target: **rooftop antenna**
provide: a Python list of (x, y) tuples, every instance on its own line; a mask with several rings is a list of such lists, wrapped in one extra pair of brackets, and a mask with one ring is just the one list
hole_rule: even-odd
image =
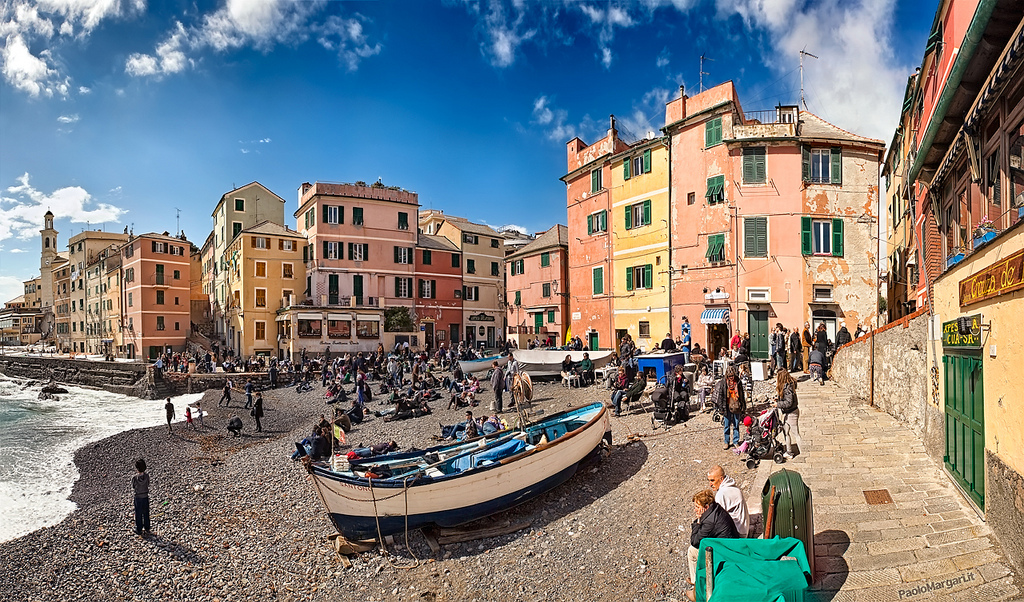
[(176, 235), (181, 233), (180, 232), (180, 212), (181, 210), (179, 208), (175, 207), (176, 215)]
[(807, 52), (804, 49), (799, 52), (800, 56), (800, 100), (804, 110), (809, 110), (806, 104), (804, 89), (804, 82), (803, 57), (807, 56), (818, 60), (817, 56)]
[(703, 82), (703, 75), (710, 75), (710, 73), (703, 71), (703, 64), (705, 60), (713, 62), (713, 59), (711, 59), (702, 54), (700, 57), (700, 62), (699, 85), (699, 93), (704, 91)]

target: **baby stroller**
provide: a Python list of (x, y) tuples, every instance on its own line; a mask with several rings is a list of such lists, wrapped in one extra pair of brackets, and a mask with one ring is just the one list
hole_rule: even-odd
[(675, 381), (668, 376), (660, 380), (658, 386), (649, 394), (655, 407), (652, 416), (652, 426), (656, 427), (658, 421), (669, 427), (689, 419), (689, 400), (688, 381), (685, 381), (688, 386), (677, 387)]
[(769, 408), (760, 414), (752, 424), (749, 434), (749, 440), (745, 442), (747, 455), (746, 467), (752, 469), (757, 467), (761, 459), (772, 457), (775, 463), (784, 463), (783, 448), (777, 439), (781, 429), (782, 417), (780, 411), (776, 408)]

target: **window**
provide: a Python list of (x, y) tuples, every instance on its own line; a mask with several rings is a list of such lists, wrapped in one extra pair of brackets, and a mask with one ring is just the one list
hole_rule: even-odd
[(266, 307), (267, 301), (267, 293), (266, 289), (262, 288), (256, 288), (255, 291), (255, 307)]
[(547, 315), (547, 322), (552, 324), (555, 320), (555, 311), (553, 310), (548, 310)]
[(156, 321), (156, 330), (161, 331), (165, 330), (165, 326), (164, 317), (162, 316), (157, 316)]
[(174, 270), (173, 273), (173, 279), (176, 280), (180, 280), (180, 270)]
[(255, 339), (261, 341), (266, 340), (266, 322), (262, 321), (255, 321)]
[(520, 259), (521, 260), (512, 260), (510, 263), (510, 276), (520, 275), (524, 273), (524, 260)]
[(469, 301), (480, 301), (479, 291), (479, 287), (464, 286), (462, 291), (463, 295), (463, 299)]
[(329, 206), (325, 205), (323, 209), (323, 222), (329, 224), (344, 224), (344, 207), (338, 206)]
[(368, 321), (360, 320), (356, 322), (357, 337), (362, 338), (379, 338), (379, 321)]
[(323, 241), (323, 259), (343, 259), (342, 254), (342, 243), (335, 241)]
[(723, 139), (722, 126), (722, 117), (718, 117), (710, 120), (705, 123), (705, 146), (706, 148), (714, 146), (721, 143)]
[(285, 278), (290, 279), (294, 277), (293, 268), (293, 264), (289, 263), (282, 263), (282, 277)]
[(707, 189), (705, 197), (706, 197), (708, 204), (713, 204), (720, 203), (725, 201), (724, 186), (724, 175), (719, 175), (707, 179)]
[(395, 282), (395, 296), (399, 298), (412, 298), (413, 294), (412, 283), (413, 278), (396, 277)]
[(815, 302), (833, 302), (833, 290), (831, 286), (815, 285), (812, 289), (812, 297)]
[(814, 220), (810, 217), (801, 217), (801, 243), (803, 255), (828, 255), (838, 257), (843, 256), (844, 239), (843, 232), (843, 221), (840, 217), (829, 220)]
[(804, 182), (842, 184), (842, 157), (841, 148), (821, 149), (812, 149), (805, 146), (802, 150), (802, 176)]
[(235, 212), (245, 212), (245, 199), (237, 198), (234, 200), (235, 204)]
[(351, 338), (351, 322), (347, 320), (328, 320), (328, 329), (327, 333), (329, 338), (342, 338), (347, 339)]
[(551, 295), (551, 284), (546, 282), (542, 284), (542, 296), (545, 297), (550, 297)]
[(766, 182), (766, 151), (765, 147), (749, 147), (743, 149), (743, 154), (742, 175), (744, 184), (762, 184)]
[(368, 244), (352, 243), (348, 243), (348, 247), (349, 259), (353, 261), (364, 261), (368, 260)]
[(252, 237), (252, 247), (260, 249), (267, 249), (269, 245), (268, 243), (269, 239), (264, 237)]
[(623, 176), (626, 181), (632, 177), (651, 172), (651, 150), (647, 149), (642, 154), (628, 158), (623, 161)]
[(422, 265), (431, 265), (432, 259), (432, 251), (423, 249), (422, 252)]
[(339, 274), (328, 274), (328, 305), (335, 305), (339, 303)]
[(650, 323), (647, 321), (640, 321), (638, 324), (638, 334), (639, 338), (650, 338)]
[(550, 267), (550, 252), (545, 252), (541, 254), (541, 267)]
[(232, 238), (236, 237), (241, 231), (242, 229), (242, 223), (240, 222), (233, 222), (232, 225)]
[(471, 259), (467, 259), (466, 266), (466, 271), (471, 274), (475, 273), (475, 260)]
[(360, 226), (364, 224), (363, 213), (363, 207), (352, 207), (352, 224), (355, 225)]
[(133, 307), (133, 293), (129, 292), (127, 295), (127, 303), (128, 307)]
[(411, 264), (413, 261), (413, 248), (401, 247), (396, 246), (394, 249), (394, 262), (400, 264)]
[(515, 291), (515, 299), (514, 304), (517, 306), (521, 305), (521, 291)]
[(595, 169), (591, 171), (591, 193), (596, 193), (603, 189), (602, 182), (602, 174), (600, 169)]
[(151, 249), (153, 253), (167, 253), (167, 244), (163, 242), (151, 241)]
[(596, 295), (603, 294), (603, 267), (595, 267), (592, 271), (593, 294)]
[(642, 202), (625, 207), (625, 226), (627, 230), (630, 229), (650, 225), (651, 221), (651, 200), (646, 200)]
[(653, 267), (650, 263), (645, 265), (626, 268), (626, 287), (628, 291), (639, 289), (652, 289)]
[(451, 267), (456, 268), (461, 268), (461, 255), (454, 252), (451, 256)]
[(408, 213), (404, 212), (398, 212), (398, 230), (408, 230), (409, 228)]
[(125, 282), (134, 282), (134, 268), (127, 268), (125, 271), (125, 276), (124, 278)]
[(695, 192), (689, 192), (687, 196), (687, 205), (694, 205), (695, 203)]
[(500, 269), (498, 262), (491, 262), (491, 275), (494, 276), (499, 276), (501, 272)]
[(988, 200), (994, 205), (999, 206), (1001, 203), (1001, 194), (1000, 167), (998, 157), (998, 150), (995, 150), (988, 158), (986, 162), (986, 183)]
[(491, 247), (494, 248), (500, 248), (500, 244), (498, 239), (491, 239)]
[(431, 280), (419, 279), (419, 297), (425, 299), (431, 299), (436, 297), (436, 280)]
[(283, 240), (279, 240), (279, 249), (285, 251), (295, 251), (295, 242), (291, 240), (285, 240), (281, 239)]
[(155, 303), (158, 305), (163, 305), (165, 302), (165, 292), (161, 290), (155, 291), (156, 295), (156, 299)]
[(744, 218), (744, 257), (767, 257), (767, 217)]
[(708, 245), (706, 253), (706, 258), (711, 263), (725, 261), (724, 245), (725, 239), (725, 233), (708, 236)]
[(255, 277), (265, 278), (267, 274), (267, 263), (263, 261), (255, 261)]
[[(180, 305), (180, 298), (176, 296), (174, 301), (174, 305)], [(110, 307), (107, 308), (110, 309)], [(109, 305), (109, 302), (108, 303)]]
[(463, 233), (462, 239), (463, 243), (478, 245), (478, 236), (468, 233)]
[(607, 210), (601, 210), (603, 211), (596, 212), (587, 216), (587, 222), (588, 234), (593, 234), (607, 231)]

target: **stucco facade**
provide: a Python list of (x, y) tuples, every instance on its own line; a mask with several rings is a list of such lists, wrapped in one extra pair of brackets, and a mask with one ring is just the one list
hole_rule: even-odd
[(133, 237), (121, 247), (122, 285), (124, 314), (123, 331), (124, 356), (131, 359), (155, 359), (160, 353), (183, 351), (190, 328), (190, 287), (189, 282), (191, 245), (189, 241), (162, 234), (150, 233)]
[(447, 238), (419, 233), (416, 249), (415, 279), (416, 295), (415, 307), (416, 323), (422, 337), (422, 345), (433, 348), (459, 341), (463, 323), (462, 280), (461, 250)]
[(88, 323), (92, 309), (96, 308), (102, 297), (102, 292), (97, 290), (98, 282), (88, 287), (86, 280), (87, 272), (91, 265), (94, 272), (98, 267), (101, 271), (105, 263), (102, 259), (116, 253), (123, 243), (129, 239), (129, 234), (97, 231), (86, 231), (70, 238), (68, 246), (69, 273), (69, 322), (71, 327), (69, 333), (70, 351), (78, 353), (102, 353), (97, 338), (89, 335)]
[(506, 258), (507, 270), (506, 280), (509, 300), (508, 317), (508, 339), (520, 348), (526, 348), (530, 341), (537, 339), (544, 343), (549, 337), (555, 346), (565, 344), (566, 329), (569, 325), (568, 252), (568, 230), (566, 226), (555, 225)]

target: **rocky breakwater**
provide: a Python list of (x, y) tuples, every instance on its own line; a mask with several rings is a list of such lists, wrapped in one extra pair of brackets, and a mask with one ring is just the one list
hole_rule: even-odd
[(139, 388), (146, 380), (146, 365), (139, 363), (108, 362), (77, 360), (61, 358), (11, 356), (0, 357), (0, 374), (12, 377), (22, 378), (46, 382), (51, 381), (97, 388), (121, 394), (138, 396)]

